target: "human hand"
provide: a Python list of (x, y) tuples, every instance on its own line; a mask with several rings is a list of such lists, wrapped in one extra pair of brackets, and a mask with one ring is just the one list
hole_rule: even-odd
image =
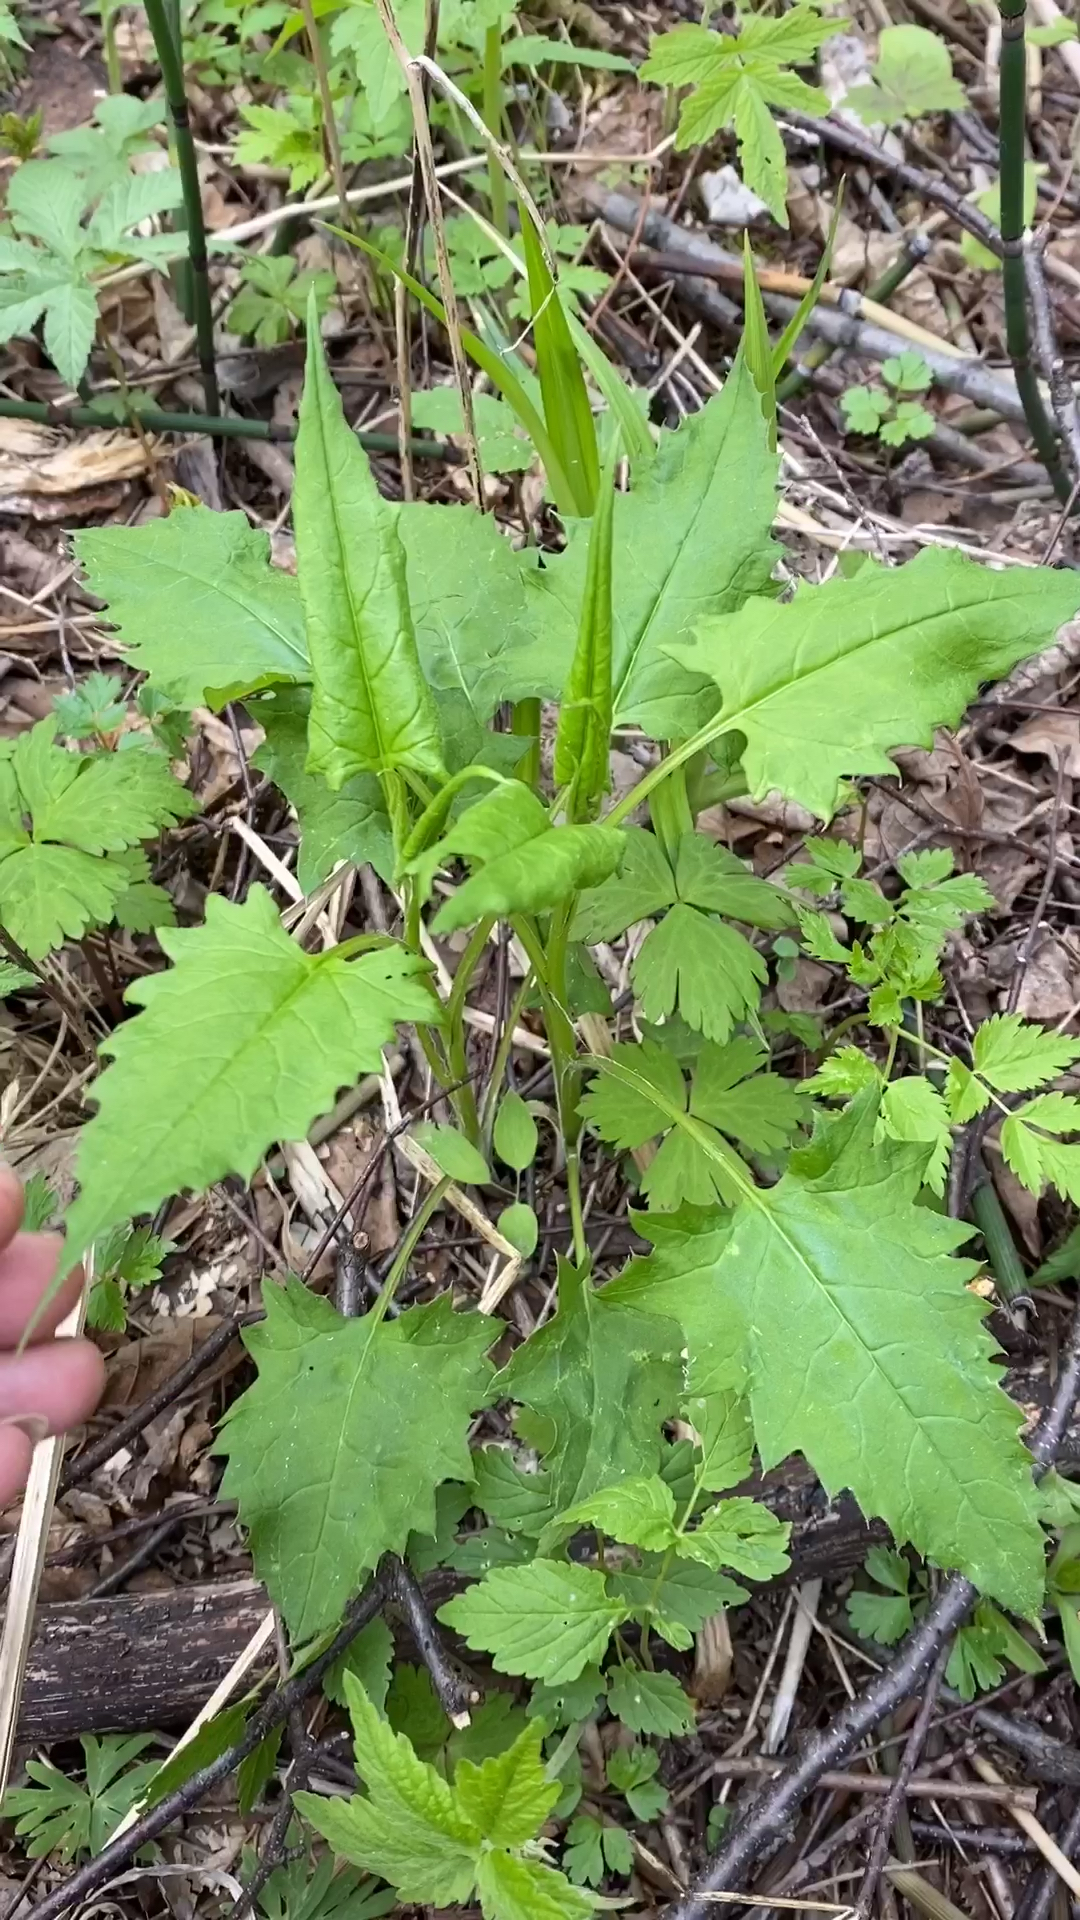
[(34, 1444), (50, 1433), (58, 1433), (85, 1420), (97, 1404), (104, 1388), (104, 1361), (89, 1339), (52, 1339), (57, 1326), (76, 1303), (82, 1283), (81, 1268), (71, 1273), (36, 1323), (29, 1346), (20, 1354), (14, 1351), (55, 1273), (62, 1241), (58, 1234), (18, 1232), (23, 1212), (22, 1188), (14, 1172), (0, 1165), (0, 1506), (6, 1505), (25, 1486)]

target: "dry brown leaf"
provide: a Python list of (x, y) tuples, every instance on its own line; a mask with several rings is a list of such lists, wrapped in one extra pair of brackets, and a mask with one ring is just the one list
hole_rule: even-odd
[(1060, 759), (1064, 759), (1064, 771), (1070, 777), (1080, 777), (1080, 712), (1067, 710), (1036, 715), (1022, 725), (1013, 736), (1012, 745), (1017, 752), (1046, 756), (1056, 768)]
[(57, 497), (77, 494), (91, 488), (134, 478), (146, 471), (148, 461), (142, 442), (134, 435), (113, 429), (81, 433), (74, 439), (59, 431), (25, 421), (0, 419), (0, 506), (9, 511), (8, 501), (15, 497)]
[(1026, 969), (1016, 1010), (1026, 1018), (1052, 1024), (1071, 1012), (1076, 1000), (1075, 980), (1064, 948), (1053, 935), (1047, 935), (1037, 946)]
[[(168, 1377), (186, 1362), (220, 1323), (220, 1316), (209, 1315), (201, 1318), (190, 1316), (170, 1322), (161, 1330), (124, 1343), (108, 1362), (106, 1387), (102, 1405), (104, 1409), (121, 1410), (130, 1407), (154, 1393)], [(238, 1343), (231, 1346), (199, 1379), (200, 1388), (228, 1376), (240, 1363), (244, 1355)]]

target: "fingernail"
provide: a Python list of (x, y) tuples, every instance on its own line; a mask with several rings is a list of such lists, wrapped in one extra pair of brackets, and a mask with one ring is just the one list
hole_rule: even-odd
[(15, 1427), (24, 1432), (34, 1446), (44, 1439), (50, 1431), (50, 1423), (47, 1417), (39, 1414), (28, 1413), (20, 1416), (13, 1416), (0, 1420), (0, 1427)]

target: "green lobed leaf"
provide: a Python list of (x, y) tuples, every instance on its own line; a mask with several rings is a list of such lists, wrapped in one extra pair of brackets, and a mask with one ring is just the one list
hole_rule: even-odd
[(1027, 1091), (1041, 1086), (1061, 1074), (1080, 1057), (1080, 1041), (1064, 1034), (1055, 1033), (1014, 1013), (993, 1015), (981, 1023), (975, 1034), (972, 1054), (975, 1071), (1000, 1093)]
[(0, 860), (0, 922), (35, 961), (61, 946), (66, 938), (79, 938), (89, 926), (109, 923), (131, 883), (127, 870), (120, 863), (66, 847), (34, 844), (18, 850)]
[(652, 917), (674, 903), (678, 897), (672, 870), (655, 835), (641, 828), (629, 827), (624, 830), (624, 855), (618, 870), (599, 886), (583, 891), (578, 899), (571, 928), (571, 938), (592, 944), (615, 938), (635, 922)]
[(627, 1478), (611, 1485), (598, 1488), (559, 1515), (559, 1524), (569, 1527), (593, 1526), (620, 1543), (662, 1552), (675, 1545), (678, 1536), (675, 1521), (675, 1502), (671, 1490), (658, 1475)]
[(939, 1197), (944, 1194), (952, 1142), (949, 1115), (944, 1097), (922, 1074), (903, 1077), (888, 1084), (882, 1093), (881, 1122), (883, 1131), (890, 1139), (928, 1144), (930, 1150), (924, 1175), (925, 1182)]
[(338, 949), (312, 956), (287, 937), (269, 893), (256, 884), (240, 906), (210, 895), (203, 927), (161, 930), (161, 942), (174, 967), (133, 983), (126, 998), (144, 1010), (118, 1028), (102, 1046), (114, 1059), (93, 1088), (99, 1111), (83, 1131), (77, 1166), (82, 1189), (67, 1218), (69, 1256), (73, 1258), (110, 1226), (157, 1208), (162, 1200), (186, 1188), (202, 1191), (231, 1171), (248, 1179), (273, 1141), (303, 1139), (313, 1119), (330, 1106), (339, 1088), (362, 1072), (377, 1070), (398, 1021), (431, 1020), (433, 1007), (420, 960), (395, 947), (377, 948), (350, 960)]
[[(636, 723), (657, 739), (682, 738), (716, 711), (716, 693), (699, 668), (673, 671), (667, 648), (689, 636), (697, 619), (707, 612), (733, 611), (748, 593), (766, 591), (777, 552), (770, 536), (775, 507), (775, 460), (768, 452), (760, 404), (749, 374), (738, 361), (722, 390), (676, 431), (662, 435), (654, 460), (630, 492), (615, 498), (613, 529), (613, 719), (616, 726)], [(552, 659), (565, 665), (545, 690), (556, 695), (565, 683), (575, 643), (587, 568), (588, 522), (571, 521), (564, 554), (545, 556), (543, 569), (527, 575), (527, 586), (542, 597), (536, 614)], [(723, 522), (724, 540), (712, 539), (710, 529)]]
[(624, 1665), (611, 1674), (608, 1686), (608, 1704), (610, 1711), (632, 1731), (665, 1739), (685, 1735), (693, 1730), (695, 1716), (692, 1703), (673, 1674), (661, 1670), (653, 1671)]
[(454, 1775), (454, 1795), (461, 1810), (493, 1847), (510, 1848), (523, 1847), (537, 1834), (561, 1794), (558, 1781), (547, 1779), (542, 1751), (543, 1728), (534, 1722), (526, 1726), (510, 1748), (477, 1764), (465, 1758), (459, 1762)]
[(405, 768), (436, 777), (442, 772), (441, 745), (433, 700), (420, 666), (406, 582), (405, 556), (393, 510), (382, 500), (364, 450), (347, 422), (325, 359), (316, 315), (309, 321), (307, 370), (300, 410), (293, 509), (299, 579), (313, 678), (308, 769), (324, 773), (335, 790), (356, 774)]
[(873, 84), (850, 88), (844, 96), (844, 105), (852, 110), (867, 124), (892, 125), (905, 118), (917, 118), (928, 113), (964, 109), (968, 97), (954, 76), (949, 48), (940, 36), (919, 25), (885, 26), (880, 33), (878, 58), (873, 67)]
[(482, 1857), (477, 1874), (478, 1891), (485, 1920), (585, 1920), (594, 1910), (594, 1901), (572, 1886), (563, 1874), (539, 1861), (493, 1850)]
[(311, 673), (298, 584), (293, 577), (269, 565), (270, 539), (240, 512), (219, 513), (201, 507), (175, 509), (167, 516), (136, 528), (112, 526), (81, 530), (73, 543), (91, 591), (101, 598), (133, 665), (144, 670), (181, 705), (220, 708), (233, 698), (274, 684), (308, 682)]
[(664, 644), (687, 671), (710, 674), (725, 696), (715, 732), (739, 731), (746, 741), (742, 759), (751, 793), (758, 800), (774, 788), (826, 819), (835, 811), (844, 777), (896, 772), (888, 750), (901, 745), (931, 745), (935, 727), (955, 724), (981, 682), (1005, 675), (1018, 660), (1040, 649), (1080, 606), (1080, 585), (1053, 568), (991, 570), (955, 552), (929, 548), (903, 567), (863, 569), (854, 579), (835, 578), (821, 587), (801, 586), (786, 604), (759, 598), (748, 600), (738, 613), (702, 620), (695, 645)]
[[(259, 1370), (256, 1383), (228, 1410), (220, 1444), (230, 1461), (222, 1484), (238, 1501), (257, 1569), (297, 1639), (337, 1622), (348, 1599), (385, 1551), (403, 1553), (410, 1532), (435, 1533), (435, 1490), (445, 1479), (469, 1480), (471, 1469), (467, 1440), (470, 1418), (488, 1399), (492, 1371), (483, 1356), (493, 1337), (493, 1323), (483, 1315), (455, 1314), (447, 1296), (389, 1320), (377, 1310), (345, 1321), (325, 1302), (291, 1281), (264, 1290), (267, 1319), (243, 1336)], [(422, 1426), (413, 1418), (417, 1405), (426, 1410)]]
[(654, 1024), (668, 1019), (677, 1009), (690, 1026), (714, 1041), (727, 1041), (736, 1025), (755, 1013), (769, 972), (763, 956), (735, 929), (680, 902), (673, 906), (650, 932), (631, 964), (633, 981), (644, 1019)]

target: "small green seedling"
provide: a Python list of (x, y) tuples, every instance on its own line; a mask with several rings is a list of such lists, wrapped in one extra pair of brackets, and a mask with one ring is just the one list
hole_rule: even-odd
[(296, 261), (287, 255), (255, 255), (245, 259), (241, 269), (241, 287), (228, 310), (227, 324), (234, 333), (253, 340), (256, 345), (266, 347), (282, 344), (302, 333), (310, 294), (314, 295), (316, 309), (321, 319), (326, 312), (337, 289), (336, 277), (330, 269), (297, 271)]
[(936, 422), (932, 413), (916, 401), (902, 396), (927, 391), (934, 378), (922, 357), (915, 352), (905, 352), (882, 363), (882, 376), (891, 392), (875, 387), (851, 387), (841, 395), (841, 406), (848, 432), (877, 437), (886, 446), (899, 447), (910, 441), (926, 439), (934, 430)]

